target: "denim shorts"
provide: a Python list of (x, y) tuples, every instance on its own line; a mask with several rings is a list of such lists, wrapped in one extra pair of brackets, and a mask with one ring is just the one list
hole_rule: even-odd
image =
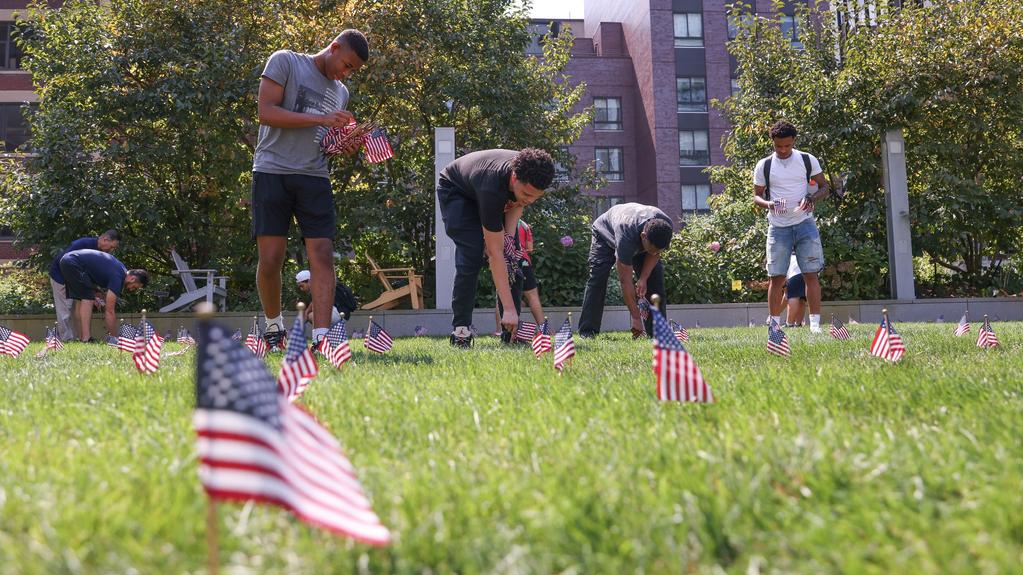
[(817, 273), (824, 267), (824, 256), (819, 233), (813, 218), (809, 218), (794, 226), (778, 227), (769, 225), (767, 237), (766, 253), (767, 257), (766, 269), (769, 276), (785, 276), (788, 270), (791, 256), (794, 251), (801, 271), (805, 273)]

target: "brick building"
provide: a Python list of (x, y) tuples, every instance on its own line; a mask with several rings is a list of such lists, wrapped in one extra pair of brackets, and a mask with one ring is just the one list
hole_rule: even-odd
[[(588, 85), (581, 107), (594, 106), (594, 122), (569, 149), (576, 157), (578, 167), (594, 164), (610, 183), (604, 188), (587, 192), (598, 197), (597, 212), (621, 201), (635, 201), (658, 206), (673, 218), (707, 210), (707, 199), (713, 190), (704, 167), (725, 163), (721, 142), (729, 126), (709, 103), (711, 99), (726, 100), (736, 89), (736, 61), (727, 53), (726, 42), (735, 35), (727, 16), (726, 0), (584, 0), (584, 20), (558, 20), (556, 29), (571, 28), (577, 39), (566, 71), (574, 80)], [(789, 0), (783, 11), (783, 29), (798, 43), (793, 15), (795, 2), (810, 2), (814, 0)], [(553, 23), (538, 18), (531, 23), (534, 34), (540, 37)], [(755, 0), (755, 10), (761, 14), (771, 14), (771, 0)], [(535, 40), (527, 52), (538, 52)]]
[[(27, 126), (22, 114), (22, 108), (26, 103), (30, 104), (38, 101), (38, 96), (34, 89), (30, 75), (21, 69), (22, 54), (15, 41), (15, 35), (17, 14), (23, 11), (27, 4), (28, 0), (0, 0), (0, 143), (0, 157), (11, 157), (28, 138)], [(27, 256), (27, 252), (13, 247), (10, 228), (0, 221), (0, 264)]]

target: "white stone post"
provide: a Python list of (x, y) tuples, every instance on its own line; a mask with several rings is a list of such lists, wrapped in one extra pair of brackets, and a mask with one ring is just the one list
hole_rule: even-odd
[(447, 165), (455, 159), (455, 133), (453, 127), (437, 127), (435, 131), (435, 259), (436, 273), (435, 277), (436, 309), (451, 310), (453, 286), (455, 273), (454, 243), (446, 233), (436, 192), (436, 186), (439, 182), (440, 173)]
[(900, 300), (915, 300), (915, 290), (910, 228), (907, 174), (904, 137), (901, 129), (886, 131), (882, 145), (883, 177), (886, 195), (887, 227), (891, 297)]

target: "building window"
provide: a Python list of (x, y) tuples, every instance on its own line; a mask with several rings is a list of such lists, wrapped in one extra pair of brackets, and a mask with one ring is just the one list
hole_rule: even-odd
[(705, 112), (707, 108), (706, 81), (704, 77), (681, 77), (676, 79), (677, 85), (677, 108), (678, 112)]
[(676, 13), (674, 16), (674, 47), (703, 47), (702, 13)]
[(709, 184), (681, 184), (681, 191), (682, 210), (684, 214), (693, 214), (703, 212), (709, 211), (708, 200), (711, 192)]
[(8, 21), (4, 21), (0, 23), (0, 69), (21, 69), (21, 64), (22, 52), (17, 42), (18, 27), (16, 23)]
[(800, 40), (798, 22), (795, 15), (782, 14), (780, 23), (782, 34), (785, 37), (789, 39), (793, 47), (802, 48), (803, 46)]
[(731, 78), (731, 97), (737, 97), (741, 94), (741, 90), (739, 80), (736, 78)]
[(680, 166), (705, 166), (709, 165), (709, 139), (707, 131), (679, 131), (680, 161)]
[(621, 107), (621, 99), (616, 97), (599, 97), (594, 99), (594, 130), (622, 130)]
[(623, 181), (623, 169), (622, 165), (623, 153), (622, 148), (596, 148), (595, 155), (597, 174), (609, 181)]
[(22, 112), (23, 103), (0, 103), (0, 139), (3, 143), (3, 151), (8, 152), (15, 152), (19, 146), (20, 146), (29, 140), (29, 125)]
[(625, 198), (618, 196), (595, 196), (594, 211), (593, 217), (595, 219), (606, 212), (610, 208), (623, 202)]
[(733, 16), (727, 16), (727, 36), (728, 40), (734, 40), (738, 35), (741, 25), (750, 25), (753, 21), (753, 15), (749, 14), (745, 14), (739, 17)]

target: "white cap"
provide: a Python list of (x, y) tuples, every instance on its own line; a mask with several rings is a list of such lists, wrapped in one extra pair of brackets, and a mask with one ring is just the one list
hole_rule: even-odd
[(306, 281), (310, 281), (310, 274), (309, 270), (301, 270), (295, 275), (296, 282), (300, 283)]

